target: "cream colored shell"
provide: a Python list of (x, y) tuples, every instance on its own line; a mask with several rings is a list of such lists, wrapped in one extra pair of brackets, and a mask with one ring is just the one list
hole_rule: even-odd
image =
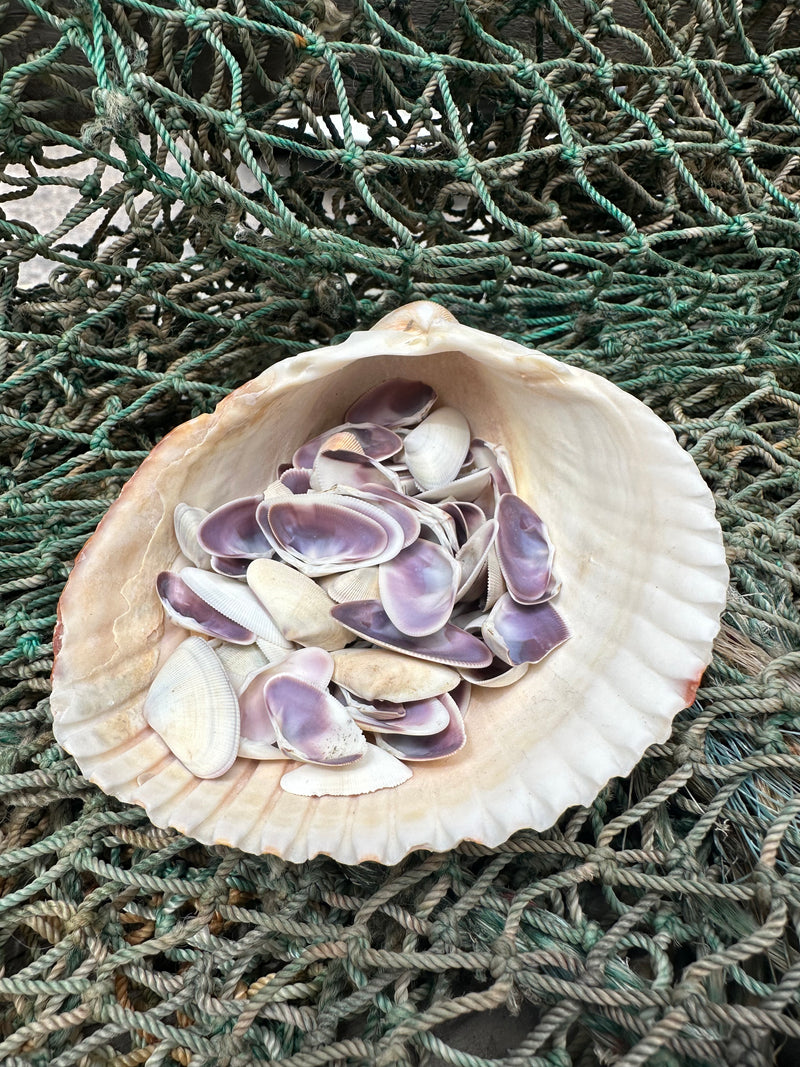
[[(348, 864), (370, 859), (392, 864), (416, 847), (444, 851), (465, 838), (496, 846), (519, 828), (547, 829), (569, 805), (589, 804), (610, 777), (628, 774), (649, 745), (667, 739), (674, 715), (693, 700), (718, 628), (728, 577), (710, 490), (667, 426), (641, 403), (598, 376), (566, 366), (517, 344), (462, 326), (438, 305), (421, 302), (397, 310), (368, 332), (357, 332), (340, 345), (282, 361), (223, 400), (214, 412), (179, 426), (153, 450), (81, 552), (59, 605), (52, 703), (56, 740), (75, 756), (84, 774), (108, 793), (143, 806), (156, 826), (173, 826), (197, 839), (301, 861), (322, 851)], [(437, 388), (441, 402), (464, 412), (475, 435), (504, 445), (512, 457), (519, 492), (547, 522), (563, 588), (557, 604), (574, 637), (510, 688), (473, 689), (465, 747), (449, 760), (414, 767), (413, 777), (395, 788), (355, 797), (299, 797), (279, 789), (289, 763), (240, 760), (214, 781), (193, 779), (144, 720), (143, 701), (158, 666), (186, 633), (166, 621), (154, 587), (155, 575), (178, 559), (172, 513), (179, 500), (209, 510), (228, 500), (261, 492), (295, 447), (338, 422), (351, 402), (373, 384), (397, 375), (421, 379)], [(273, 470), (263, 468), (263, 456), (273, 456)]]

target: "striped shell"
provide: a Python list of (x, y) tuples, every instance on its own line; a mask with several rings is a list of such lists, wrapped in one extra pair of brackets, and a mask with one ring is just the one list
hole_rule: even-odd
[[(598, 376), (559, 363), (537, 352), (464, 326), (436, 304), (409, 304), (339, 345), (282, 361), (226, 398), (215, 411), (178, 427), (152, 451), (79, 556), (59, 606), (52, 702), (56, 740), (75, 756), (84, 774), (110, 794), (144, 807), (155, 824), (172, 826), (202, 841), (228, 844), (253, 853), (272, 852), (297, 863), (322, 852), (348, 864), (371, 859), (391, 865), (415, 848), (446, 850), (465, 838), (496, 846), (520, 827), (547, 828), (572, 804), (589, 804), (610, 777), (628, 774), (649, 745), (667, 739), (675, 713), (692, 702), (717, 632), (726, 589), (727, 570), (710, 492), (667, 426), (639, 402)], [(512, 460), (519, 493), (545, 518), (558, 554), (559, 610), (568, 621), (573, 638), (509, 688), (473, 688), (466, 745), (447, 760), (415, 764), (413, 776), (396, 787), (354, 797), (292, 795), (279, 787), (286, 763), (238, 759), (220, 778), (195, 780), (144, 720), (144, 700), (156, 671), (187, 633), (164, 619), (154, 577), (179, 561), (172, 514), (179, 500), (210, 511), (228, 500), (262, 493), (294, 450), (324, 429), (343, 422), (347, 408), (370, 386), (393, 377), (417, 378), (436, 388), (443, 403), (464, 413), (476, 437), (502, 443)]]

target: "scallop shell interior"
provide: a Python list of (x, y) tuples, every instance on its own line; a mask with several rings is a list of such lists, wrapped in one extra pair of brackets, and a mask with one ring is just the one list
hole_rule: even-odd
[[(302, 861), (321, 852), (348, 864), (371, 859), (390, 865), (415, 848), (446, 850), (465, 838), (495, 846), (520, 827), (547, 828), (571, 805), (589, 803), (611, 776), (628, 774), (648, 746), (667, 739), (674, 714), (691, 702), (710, 655), (725, 597), (727, 570), (710, 492), (667, 426), (639, 402), (598, 376), (563, 365), (533, 350), (463, 326), (439, 306), (423, 302), (402, 308), (339, 345), (282, 361), (226, 398), (213, 413), (179, 426), (153, 450), (81, 552), (59, 606), (52, 702), (56, 740), (75, 756), (84, 774), (108, 793), (144, 807), (155, 825), (172, 826), (198, 839)], [(473, 688), (465, 747), (448, 759), (425, 764), (401, 785), (356, 797), (296, 796), (279, 788), (287, 763), (238, 758), (221, 777), (201, 781), (188, 772), (144, 720), (143, 703), (158, 667), (187, 633), (165, 619), (153, 585), (158, 572), (185, 564), (175, 537), (172, 512), (179, 501), (210, 510), (233, 498), (261, 493), (298, 446), (341, 420), (348, 406), (370, 386), (397, 376), (422, 380), (439, 391), (440, 402), (464, 412), (475, 436), (502, 444), (511, 456), (520, 494), (544, 518), (557, 551), (557, 569), (563, 584), (558, 606), (574, 637), (510, 688)]]

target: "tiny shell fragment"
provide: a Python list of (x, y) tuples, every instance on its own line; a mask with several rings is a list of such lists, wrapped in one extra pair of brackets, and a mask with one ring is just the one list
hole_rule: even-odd
[(281, 780), (281, 787), (287, 792), (302, 796), (356, 796), (398, 786), (412, 777), (412, 770), (388, 752), (367, 743), (364, 756), (355, 763), (339, 767), (326, 767), (310, 764), (304, 764), (286, 773)]

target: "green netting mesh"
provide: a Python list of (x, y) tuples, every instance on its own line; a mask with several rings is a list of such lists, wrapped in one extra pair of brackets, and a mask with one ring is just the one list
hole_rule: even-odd
[[(800, 6), (796, 0), (428, 0), (285, 1), (5, 0), (0, 5), (0, 315), (3, 587), (0, 875), (0, 1064), (66, 1067), (202, 1067), (454, 1064), (460, 1067), (648, 1067), (796, 1064), (798, 1053), (800, 614), (797, 607), (800, 492), (798, 297), (800, 254)], [(524, 831), (495, 851), (467, 845), (447, 855), (414, 854), (396, 869), (346, 868), (324, 858), (302, 866), (199, 847), (100, 794), (53, 743), (46, 704), (56, 601), (73, 559), (116, 493), (161, 435), (273, 361), (368, 325), (402, 301), (437, 298), (468, 324), (502, 333), (611, 378), (667, 418), (715, 491), (733, 576), (730, 603), (713, 666), (668, 743), (651, 748), (635, 772), (543, 835)]]

